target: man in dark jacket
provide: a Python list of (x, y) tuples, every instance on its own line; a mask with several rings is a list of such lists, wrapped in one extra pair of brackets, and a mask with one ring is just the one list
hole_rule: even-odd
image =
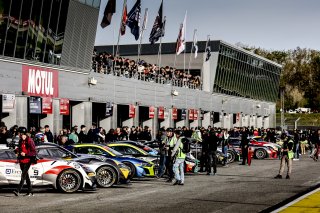
[(44, 129), (45, 127), (45, 134), (48, 142), (49, 142), (53, 143), (54, 141), (53, 135), (51, 131), (50, 130), (49, 125), (45, 125)]
[(241, 133), (241, 141), (242, 157), (242, 164), (240, 165), (246, 165), (246, 163), (248, 156), (248, 152), (249, 140), (248, 136), (249, 138), (249, 132), (247, 128), (243, 128), (242, 132)]
[(85, 125), (81, 125), (81, 129), (79, 135), (78, 134), (79, 143), (86, 143), (87, 141), (86, 127)]
[[(216, 135), (216, 134), (212, 129), (209, 134), (207, 149), (207, 175), (215, 175), (217, 171), (217, 156), (216, 158), (217, 145), (219, 141), (219, 139)], [(212, 168), (213, 166), (213, 170), (212, 172)]]

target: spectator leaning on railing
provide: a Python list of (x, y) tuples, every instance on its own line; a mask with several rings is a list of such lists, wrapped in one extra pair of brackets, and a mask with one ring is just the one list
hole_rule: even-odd
[(159, 68), (156, 64), (150, 64), (141, 59), (138, 63), (133, 60), (121, 57), (114, 57), (110, 54), (106, 53), (102, 53), (98, 54), (94, 50), (92, 58), (92, 71), (103, 74), (112, 74), (116, 76), (129, 78), (133, 78), (146, 81), (159, 83), (164, 84), (195, 89), (201, 89), (201, 79), (199, 75), (195, 76), (191, 75), (187, 71), (183, 70), (178, 70), (174, 68), (168, 66)]

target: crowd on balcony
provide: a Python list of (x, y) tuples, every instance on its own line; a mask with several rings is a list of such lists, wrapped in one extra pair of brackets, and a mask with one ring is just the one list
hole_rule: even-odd
[(201, 79), (200, 75), (192, 75), (186, 70), (179, 70), (172, 67), (166, 66), (160, 68), (155, 64), (150, 64), (143, 60), (137, 61), (126, 58), (120, 57), (114, 57), (113, 55), (106, 53), (98, 53), (94, 50), (92, 58), (92, 70), (97, 73), (108, 74), (129, 78), (133, 78), (145, 81), (153, 82), (194, 89), (201, 89)]

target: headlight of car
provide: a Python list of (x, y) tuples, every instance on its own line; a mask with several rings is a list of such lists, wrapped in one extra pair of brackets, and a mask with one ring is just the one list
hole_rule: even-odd
[(145, 167), (152, 167), (153, 164), (149, 163), (145, 162), (147, 163), (141, 163), (135, 164), (136, 166)]

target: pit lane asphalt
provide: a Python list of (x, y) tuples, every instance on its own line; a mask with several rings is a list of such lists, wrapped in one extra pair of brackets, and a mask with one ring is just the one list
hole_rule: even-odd
[(320, 175), (319, 166), (320, 162), (316, 162), (304, 155), (300, 161), (294, 161), (292, 175), (290, 180), (283, 179), (279, 180), (272, 179), (278, 172), (280, 160), (253, 160), (251, 167), (238, 165), (238, 161), (234, 163), (227, 168), (218, 167), (218, 172), (216, 176), (208, 176), (204, 174), (193, 175), (186, 175), (185, 186), (176, 186), (166, 183), (164, 179), (156, 179), (148, 178), (135, 180), (129, 185), (122, 185), (107, 189), (99, 189), (94, 192), (79, 192), (72, 194), (62, 194), (50, 189), (36, 188), (34, 197), (16, 197), (12, 194), (12, 190), (4, 189), (0, 189), (0, 212), (72, 212), (147, 212), (258, 212), (268, 208), (280, 202), (306, 190), (311, 187), (320, 183)]

